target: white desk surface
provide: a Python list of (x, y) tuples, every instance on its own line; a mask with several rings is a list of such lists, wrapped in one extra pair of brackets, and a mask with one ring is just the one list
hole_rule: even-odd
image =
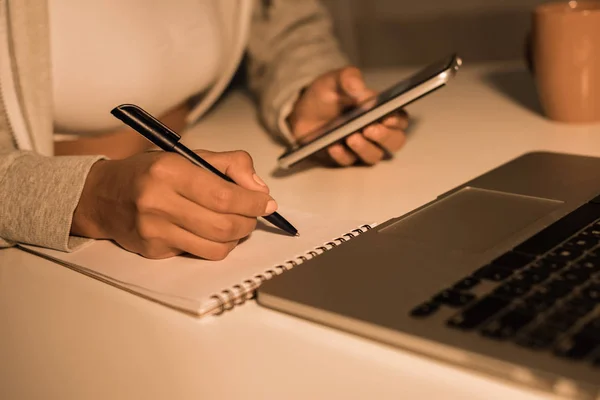
[[(198, 319), (156, 304), (16, 249), (0, 250), (0, 399), (117, 399), (299, 398), (540, 399), (547, 396), (363, 339), (265, 309), (251, 302), (221, 316)], [(514, 65), (465, 66), (449, 86), (407, 108), (417, 122), (404, 149), (392, 160), (372, 168), (330, 169), (309, 167), (288, 176), (271, 174), (282, 148), (266, 136), (258, 126), (251, 102), (239, 92), (228, 95), (185, 139), (189, 146), (216, 150), (245, 149), (253, 155), (258, 170), (280, 203), (334, 218), (354, 217), (379, 221), (405, 213), (460, 184), (523, 153), (535, 150), (548, 150), (600, 156), (600, 125), (572, 126), (552, 123), (540, 116), (533, 88), (525, 69)], [(405, 70), (368, 71), (367, 79), (380, 89), (411, 71)]]

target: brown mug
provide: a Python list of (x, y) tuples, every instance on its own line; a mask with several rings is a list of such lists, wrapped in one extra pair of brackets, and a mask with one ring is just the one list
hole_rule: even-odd
[(533, 12), (532, 30), (528, 45), (528, 61), (534, 77), (540, 102), (545, 114), (552, 120), (570, 123), (591, 123), (600, 122), (600, 0), (584, 0), (582, 1), (554, 2), (538, 5)]

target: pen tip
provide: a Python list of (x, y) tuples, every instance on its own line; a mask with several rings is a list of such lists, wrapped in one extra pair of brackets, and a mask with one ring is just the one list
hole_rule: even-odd
[(297, 237), (301, 236), (300, 235), (298, 232), (294, 235)]

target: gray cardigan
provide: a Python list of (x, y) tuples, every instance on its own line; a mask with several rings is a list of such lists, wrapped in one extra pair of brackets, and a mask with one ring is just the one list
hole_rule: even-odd
[[(81, 156), (53, 157), (53, 127), (47, 3), (42, 0), (0, 0), (0, 248), (20, 243), (27, 243), (70, 252), (88, 239), (70, 236), (71, 221), (90, 167), (103, 156)], [(300, 90), (321, 73), (348, 64), (331, 32), (330, 20), (324, 9), (316, 0), (265, 0), (253, 2), (249, 0), (219, 0), (226, 32), (230, 40), (228, 61), (221, 75), (212, 88), (205, 94), (191, 114), (190, 123), (196, 121), (220, 96), (237, 68), (244, 52), (249, 56), (249, 86), (257, 97), (261, 119), (268, 131), (288, 140), (289, 136), (282, 128), (281, 122), (289, 112)]]

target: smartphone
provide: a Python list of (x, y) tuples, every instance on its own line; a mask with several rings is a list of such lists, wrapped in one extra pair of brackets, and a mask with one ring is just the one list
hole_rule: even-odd
[(288, 150), (278, 158), (278, 165), (282, 168), (289, 168), (329, 145), (342, 140), (353, 133), (420, 98), (445, 85), (455, 74), (463, 62), (455, 53), (443, 59), (430, 65), (411, 76), (397, 83), (373, 97), (365, 101), (303, 137), (301, 142)]

